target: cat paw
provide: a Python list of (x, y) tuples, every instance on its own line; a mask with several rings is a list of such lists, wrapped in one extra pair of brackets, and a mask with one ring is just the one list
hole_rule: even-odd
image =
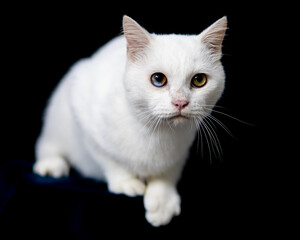
[(123, 180), (110, 182), (109, 185), (109, 190), (114, 193), (119, 194), (124, 194), (132, 197), (134, 196), (143, 195), (145, 192), (146, 187), (145, 183), (138, 179), (134, 178), (130, 178), (130, 179)]
[(158, 190), (157, 192), (155, 189), (148, 191), (148, 188), (144, 199), (144, 203), (146, 211), (146, 218), (149, 223), (154, 226), (157, 227), (168, 224), (174, 216), (178, 216), (180, 214), (181, 210), (180, 204), (181, 200), (180, 197), (175, 189), (174, 189), (170, 191), (163, 192)]
[(37, 161), (34, 165), (33, 168), (34, 173), (35, 173), (41, 176), (45, 176), (47, 175), (56, 178), (64, 177), (69, 175), (70, 167), (66, 161), (63, 158), (59, 157), (54, 157), (52, 158), (42, 159)]

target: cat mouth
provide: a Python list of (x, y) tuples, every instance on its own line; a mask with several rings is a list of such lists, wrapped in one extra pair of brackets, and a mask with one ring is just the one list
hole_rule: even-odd
[(175, 120), (184, 119), (188, 119), (188, 117), (181, 114), (177, 114), (177, 115), (170, 117), (169, 120)]

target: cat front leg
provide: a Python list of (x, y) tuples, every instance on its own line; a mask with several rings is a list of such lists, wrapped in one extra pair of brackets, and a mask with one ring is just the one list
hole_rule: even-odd
[(148, 222), (152, 225), (156, 227), (168, 224), (174, 216), (178, 216), (181, 211), (181, 199), (176, 187), (178, 181), (181, 175), (182, 169), (183, 169), (184, 161), (179, 161), (174, 167), (166, 171), (162, 175), (148, 179), (147, 187), (144, 198), (144, 204), (146, 211), (146, 218)]
[(144, 195), (146, 187), (145, 183), (137, 177), (127, 169), (123, 167), (123, 166), (112, 161), (111, 160), (109, 164), (105, 164), (105, 173), (108, 185), (108, 188), (110, 192), (117, 194), (124, 194), (131, 197), (140, 195)]
[(156, 227), (163, 225), (165, 225), (169, 223), (173, 217), (179, 215), (181, 211), (180, 202), (181, 204), (181, 199), (177, 191), (175, 183), (163, 178), (154, 178), (148, 182), (148, 184), (144, 198), (144, 203), (146, 211), (146, 218), (148, 222), (152, 225)]
[(184, 164), (186, 157), (186, 155), (180, 159), (184, 159), (182, 161), (178, 161), (173, 167), (167, 170), (162, 174), (158, 176), (154, 177), (148, 179), (147, 188), (144, 197), (144, 204), (146, 211), (145, 217), (149, 223), (153, 226), (157, 227), (168, 224), (174, 216), (178, 216), (181, 211), (181, 198), (177, 190), (176, 186), (181, 174)]
[(47, 175), (56, 178), (65, 177), (69, 175), (70, 167), (66, 160), (62, 158), (64, 157), (59, 156), (55, 156), (46, 158), (42, 159), (39, 159), (33, 166), (33, 172), (41, 176), (45, 176)]
[(33, 168), (34, 173), (35, 173), (41, 176), (45, 176), (47, 175), (56, 178), (65, 177), (69, 175), (70, 167), (69, 163), (64, 158), (62, 153), (61, 148), (58, 144), (48, 140), (47, 137), (43, 136), (44, 137), (40, 137), (37, 143), (36, 148), (37, 161), (34, 163)]

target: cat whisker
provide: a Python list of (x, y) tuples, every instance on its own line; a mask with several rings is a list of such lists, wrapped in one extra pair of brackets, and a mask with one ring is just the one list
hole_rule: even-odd
[[(192, 110), (192, 114), (197, 131), (197, 138), (198, 136), (197, 145), (197, 150), (199, 147), (199, 136), (202, 142), (202, 131), (207, 144), (209, 157), (211, 163), (212, 157), (212, 153), (217, 157), (222, 159), (223, 153), (221, 145), (216, 130), (217, 130), (216, 125), (220, 126), (225, 132), (235, 139), (234, 135), (231, 132), (225, 124), (220, 121), (217, 117), (210, 114), (212, 113), (219, 114), (239, 122), (245, 124), (252, 126), (256, 126), (255, 125), (244, 121), (237, 118), (227, 113), (220, 111), (221, 109), (225, 109), (224, 107), (216, 105), (202, 105), (198, 104), (200, 105), (196, 105), (196, 109)], [(203, 152), (202, 148), (203, 144), (201, 142), (201, 152)], [(202, 158), (204, 153), (201, 153)]]
[[(210, 164), (212, 162), (211, 149), (211, 145), (210, 147), (211, 141), (211, 137), (210, 139), (209, 133), (207, 129), (207, 125), (204, 123), (203, 118), (196, 117), (195, 120), (196, 118), (197, 125), (198, 123), (200, 134), (203, 130), (203, 134), (207, 143), (209, 156), (210, 160)], [(203, 148), (202, 150), (202, 158), (203, 156)]]
[[(232, 119), (244, 124), (252, 126), (256, 126), (255, 125), (248, 122), (246, 122), (231, 115), (220, 111), (216, 110), (212, 108), (209, 108), (204, 105), (204, 107), (202, 104), (201, 106), (204, 110), (208, 110), (213, 112), (216, 113), (217, 113)], [(219, 107), (221, 106), (216, 106)]]
[(222, 159), (223, 153), (220, 141), (216, 132), (216, 127), (214, 123), (215, 122), (223, 128), (226, 132), (230, 132), (229, 131), (219, 120), (214, 117), (213, 117), (206, 112), (201, 111), (201, 112), (197, 111), (193, 118), (196, 126), (198, 139), (197, 140), (197, 149), (199, 149), (199, 138), (201, 138), (201, 155), (203, 158), (203, 134), (207, 143), (208, 151), (210, 162), (211, 164), (212, 162), (212, 154), (213, 154), (220, 159)]
[(223, 155), (223, 153), (221, 145), (217, 134), (214, 129), (215, 127), (212, 121), (208, 117), (203, 119), (203, 123), (207, 125), (207, 130), (209, 131), (214, 148), (212, 146), (213, 152), (215, 148), (217, 152), (217, 153), (219, 157), (221, 159)]
[(228, 128), (218, 119), (212, 115), (208, 115), (207, 118), (216, 123), (226, 132), (233, 138), (235, 138), (234, 136)]
[[(190, 114), (184, 114), (183, 117), (191, 120), (190, 123), (191, 130), (194, 126), (197, 131), (197, 151), (200, 147), (201, 153), (202, 158), (204, 150), (203, 152), (204, 147), (203, 142), (204, 138), (207, 143), (208, 153), (211, 164), (213, 155), (220, 159), (224, 158), (223, 157), (223, 152), (222, 148), (217, 132), (217, 126), (221, 127), (224, 131), (232, 137), (235, 138), (231, 132), (225, 124), (220, 121), (217, 117), (210, 113), (214, 113), (222, 115), (245, 124), (253, 125), (230, 115), (221, 111), (224, 107), (216, 105), (197, 105), (196, 109), (192, 110)], [(179, 115), (176, 113), (154, 113), (153, 110), (142, 104), (140, 106), (140, 111), (137, 115), (144, 123), (145, 128), (148, 134), (150, 135), (148, 147), (148, 152), (150, 147), (153, 140), (155, 134), (159, 142), (159, 146), (163, 147), (160, 136), (161, 126), (164, 126), (175, 132), (174, 126), (172, 125), (170, 120)]]
[(203, 159), (203, 144), (202, 133), (200, 125), (202, 123), (197, 119), (199, 118), (193, 118), (197, 132), (197, 152), (199, 148), (199, 139), (201, 143), (201, 156)]
[(148, 120), (145, 125), (146, 130), (146, 134), (149, 135), (148, 146), (147, 144), (146, 151), (147, 156), (151, 150), (150, 147), (151, 146), (154, 144), (151, 144), (155, 133), (155, 130), (158, 125), (159, 119), (155, 118), (152, 115), (151, 117), (147, 116), (149, 117)]

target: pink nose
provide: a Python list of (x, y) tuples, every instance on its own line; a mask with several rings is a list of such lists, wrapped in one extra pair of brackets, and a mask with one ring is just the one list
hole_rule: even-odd
[(189, 103), (188, 101), (184, 100), (172, 100), (172, 104), (178, 108), (180, 110), (181, 110), (186, 107)]

